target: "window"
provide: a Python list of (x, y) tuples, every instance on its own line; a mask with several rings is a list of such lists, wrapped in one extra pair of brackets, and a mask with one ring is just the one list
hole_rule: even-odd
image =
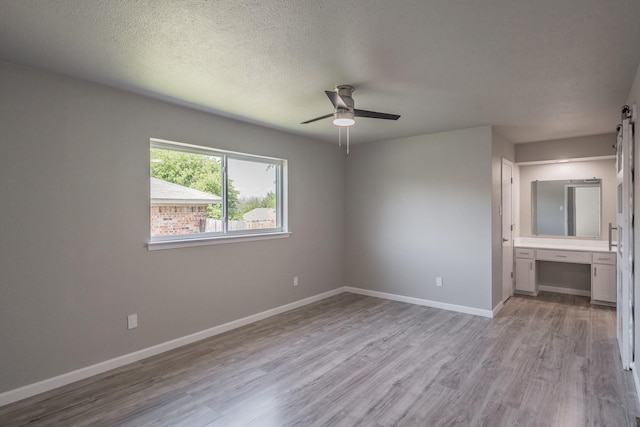
[(150, 246), (156, 243), (206, 241), (219, 240), (223, 238), (281, 234), (287, 231), (284, 208), (285, 184), (284, 176), (286, 160), (231, 152), (180, 143), (152, 139), (150, 146)]

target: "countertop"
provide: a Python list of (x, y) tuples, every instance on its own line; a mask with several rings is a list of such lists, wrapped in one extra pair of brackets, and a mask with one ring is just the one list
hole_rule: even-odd
[(614, 246), (610, 252), (607, 240), (554, 239), (550, 238), (522, 237), (514, 239), (514, 247), (541, 249), (562, 250), (615, 253), (617, 248)]

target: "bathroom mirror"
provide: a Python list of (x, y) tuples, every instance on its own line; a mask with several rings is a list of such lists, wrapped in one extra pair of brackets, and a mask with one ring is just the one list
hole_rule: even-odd
[(532, 207), (532, 234), (542, 236), (566, 236), (600, 238), (601, 208), (601, 179), (588, 179), (557, 180), (549, 181), (533, 181), (531, 185)]

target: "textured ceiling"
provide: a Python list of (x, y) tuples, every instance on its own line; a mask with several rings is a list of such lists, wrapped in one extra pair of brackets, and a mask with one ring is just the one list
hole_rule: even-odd
[(313, 138), (335, 141), (337, 132), (329, 119), (303, 126), (299, 122), (333, 111), (323, 91), (341, 84), (354, 84), (356, 108), (402, 114), (397, 122), (359, 118), (351, 131), (352, 142), (374, 141), (489, 124), (516, 143), (613, 132), (640, 61), (640, 0), (395, 0), (253, 0), (55, 0), (0, 0), (0, 59), (35, 66)]

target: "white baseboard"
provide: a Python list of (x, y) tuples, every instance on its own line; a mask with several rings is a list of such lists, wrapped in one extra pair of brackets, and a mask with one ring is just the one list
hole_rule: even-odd
[(492, 318), (502, 307), (502, 303), (498, 304), (493, 310), (487, 310), (398, 295), (352, 287), (342, 287), (291, 303), (258, 313), (179, 338), (92, 365), (51, 378), (8, 391), (0, 393), (0, 406), (2, 406), (64, 386), (152, 356), (220, 334), (312, 303), (346, 292), (370, 296), (458, 312)]
[(336, 289), (239, 319), (198, 332), (108, 360), (51, 378), (8, 391), (0, 393), (0, 407), (68, 384), (138, 361), (182, 346), (193, 343), (266, 318), (270, 317), (346, 292), (344, 286)]
[(592, 293), (588, 290), (585, 290), (569, 288), (565, 288), (539, 284), (539, 291), (545, 291), (555, 293), (559, 293), (563, 294), (574, 295), (590, 297)]
[(445, 303), (429, 300), (381, 292), (347, 286), (343, 289), (348, 292), (370, 296), (419, 305), (442, 309), (452, 311), (492, 318), (494, 313), (490, 310), (485, 310), (476, 308)]

